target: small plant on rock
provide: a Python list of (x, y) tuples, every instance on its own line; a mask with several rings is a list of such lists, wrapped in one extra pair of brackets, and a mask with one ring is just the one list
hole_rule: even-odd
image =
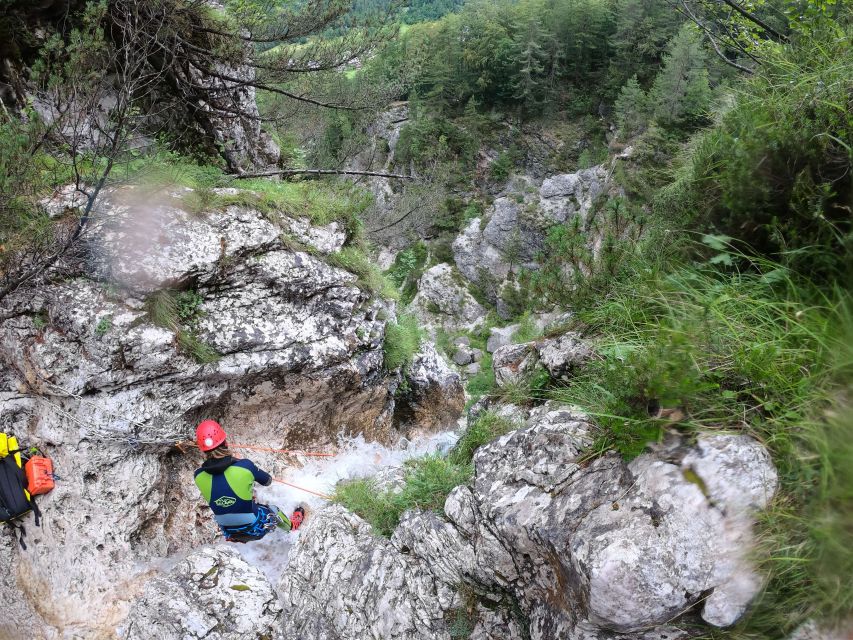
[(112, 316), (108, 315), (101, 318), (98, 322), (95, 328), (95, 334), (99, 337), (103, 337), (112, 327)]

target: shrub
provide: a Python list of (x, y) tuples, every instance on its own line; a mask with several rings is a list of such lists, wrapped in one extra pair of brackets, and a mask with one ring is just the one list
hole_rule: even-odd
[(101, 318), (98, 322), (95, 328), (95, 334), (99, 337), (103, 337), (112, 327), (112, 316), (106, 315)]
[(480, 372), (469, 378), (467, 385), (467, 391), (471, 398), (472, 403), (484, 396), (490, 395), (496, 387), (495, 375), (492, 366), (492, 354), (485, 352), (480, 362)]
[[(658, 209), (672, 219), (690, 212), (700, 227), (747, 241), (751, 251), (791, 263), (799, 270), (809, 270), (820, 275), (850, 269), (853, 241), (850, 204), (853, 199), (853, 125), (849, 117), (850, 38), (845, 36), (831, 38), (805, 37), (799, 46), (770, 51), (760, 73), (743, 85), (735, 105), (725, 113), (720, 124), (700, 136), (681, 179), (660, 194)], [(825, 251), (804, 253), (795, 250), (818, 246)]]
[(400, 291), (400, 298), (403, 304), (408, 304), (413, 299), (417, 292), (417, 284), (424, 270), (428, 255), (428, 249), (425, 243), (419, 241), (410, 247), (398, 253), (392, 265), (385, 274)]
[(200, 340), (196, 334), (196, 324), (202, 313), (200, 307), (203, 300), (197, 292), (191, 291), (178, 292), (167, 290), (162, 290), (149, 295), (145, 302), (148, 318), (152, 323), (175, 333), (177, 343), (180, 349), (201, 364), (205, 364), (217, 361), (221, 356), (214, 348)]
[(401, 314), (396, 323), (389, 322), (385, 328), (385, 338), (383, 346), (385, 366), (390, 372), (408, 364), (421, 345), (422, 333), (418, 320), (413, 316)]

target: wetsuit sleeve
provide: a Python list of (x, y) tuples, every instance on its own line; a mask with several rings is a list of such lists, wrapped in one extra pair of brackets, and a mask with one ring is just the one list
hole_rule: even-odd
[(271, 475), (260, 469), (253, 463), (249, 461), (248, 468), (253, 474), (255, 481), (264, 486), (268, 486), (272, 484), (272, 479)]

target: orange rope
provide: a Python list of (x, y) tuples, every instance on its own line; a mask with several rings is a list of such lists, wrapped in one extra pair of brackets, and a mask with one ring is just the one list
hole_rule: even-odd
[(335, 453), (315, 452), (310, 452), (299, 450), (278, 449), (254, 446), (255, 445), (233, 444), (229, 443), (229, 448), (242, 449), (275, 453), (294, 454), (301, 454), (306, 456), (321, 457), (334, 457)]
[[(311, 452), (299, 450), (279, 449), (255, 446), (253, 445), (227, 443), (230, 449), (244, 449), (264, 452), (288, 454), (300, 454), (312, 457), (333, 457), (337, 454), (332, 453), (318, 452)], [(197, 444), (191, 441), (176, 442), (175, 446), (182, 452), (188, 447), (197, 448)]]
[(314, 491), (285, 481), (278, 478), (273, 477), (272, 479), (276, 482), (286, 485), (305, 492), (313, 494), (327, 500), (331, 500), (333, 498), (331, 496), (323, 493)]

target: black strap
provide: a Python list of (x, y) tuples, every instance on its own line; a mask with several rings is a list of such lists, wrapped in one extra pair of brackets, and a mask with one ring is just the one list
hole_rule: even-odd
[(37, 504), (34, 496), (30, 495), (30, 502), (34, 516), (34, 521), (36, 526), (40, 528), (41, 513), (40, 509)]
[(19, 543), (22, 549), (26, 551), (27, 550), (27, 546), (24, 540), (26, 536), (26, 528), (21, 524), (10, 521), (5, 524), (11, 529), (13, 538), (15, 538)]

